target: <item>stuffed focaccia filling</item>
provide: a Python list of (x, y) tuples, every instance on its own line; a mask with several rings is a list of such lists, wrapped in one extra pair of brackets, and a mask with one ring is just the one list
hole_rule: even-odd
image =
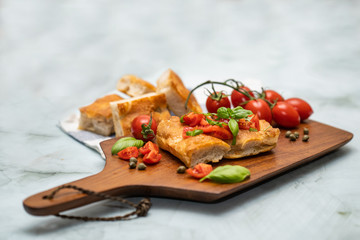
[(185, 115), (180, 118), (180, 122), (187, 126), (184, 128), (183, 137), (185, 138), (198, 135), (203, 133), (223, 140), (228, 140), (232, 139), (232, 145), (235, 145), (237, 136), (239, 134), (239, 130), (246, 130), (252, 132), (257, 132), (261, 130), (258, 116), (252, 113), (252, 111), (244, 109), (240, 106), (233, 109), (229, 108), (222, 107), (217, 110), (217, 113), (197, 113), (191, 112)]

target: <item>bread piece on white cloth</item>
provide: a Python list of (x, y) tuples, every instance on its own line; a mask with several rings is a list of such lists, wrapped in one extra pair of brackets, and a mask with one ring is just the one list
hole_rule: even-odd
[(134, 75), (124, 75), (123, 77), (118, 80), (117, 87), (118, 90), (132, 97), (140, 96), (151, 92), (156, 92), (156, 88), (150, 83)]
[(198, 113), (203, 112), (194, 95), (191, 96), (186, 109), (185, 108), (185, 103), (188, 96), (190, 92), (184, 85), (182, 81), (178, 75), (170, 69), (169, 69), (161, 75), (157, 81), (157, 92), (165, 94), (169, 108), (175, 115), (180, 116), (185, 114), (191, 111)]
[(141, 96), (122, 100), (110, 103), (112, 113), (115, 131), (117, 137), (131, 135), (131, 124), (134, 118), (140, 115), (148, 115), (152, 114), (153, 120), (154, 118), (158, 125), (162, 120), (170, 119), (170, 114), (167, 108), (167, 104), (165, 94), (159, 93), (148, 93)]
[(101, 135), (108, 136), (114, 133), (114, 126), (112, 118), (112, 112), (110, 106), (110, 102), (119, 100), (124, 99), (116, 94), (110, 94), (98, 99), (90, 105), (83, 107), (79, 109), (80, 112), (79, 129), (90, 131)]

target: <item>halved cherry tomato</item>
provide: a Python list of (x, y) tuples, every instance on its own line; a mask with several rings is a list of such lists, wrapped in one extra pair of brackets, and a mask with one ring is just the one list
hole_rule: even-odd
[(312, 108), (311, 107), (307, 102), (302, 99), (298, 98), (291, 98), (284, 101), (286, 102), (294, 107), (299, 114), (302, 122), (307, 119), (308, 119), (313, 112)]
[(277, 103), (273, 108), (272, 110), (274, 121), (281, 126), (287, 128), (292, 128), (298, 126), (300, 123), (300, 117), (298, 113), (294, 107), (286, 102), (277, 102)]
[(128, 147), (118, 152), (117, 155), (122, 159), (128, 160), (132, 157), (133, 157), (137, 158), (139, 154), (138, 148), (134, 146), (132, 147)]
[[(245, 102), (250, 100), (250, 98), (246, 96), (246, 95), (235, 90), (233, 90), (231, 96), (231, 100), (233, 107), (242, 106), (243, 108), (246, 104)], [(250, 96), (254, 97), (254, 95), (248, 87), (244, 86), (243, 86), (238, 88), (240, 89), (238, 90), (247, 92)]]
[(202, 120), (203, 120), (205, 116), (202, 114), (197, 114), (193, 112), (190, 112), (190, 113), (183, 115), (181, 119), (181, 122), (192, 127), (199, 125)]
[(272, 122), (272, 113), (270, 108), (268, 104), (262, 99), (257, 99), (255, 100), (251, 100), (246, 104), (244, 108), (251, 111), (258, 116), (259, 119), (261, 119), (265, 120), (270, 123)]
[(217, 109), (221, 107), (223, 107), (230, 108), (231, 106), (229, 99), (226, 94), (217, 92), (216, 94), (214, 93), (209, 96), (208, 97), (206, 103), (206, 107), (209, 113), (217, 113)]
[(150, 141), (148, 141), (144, 146), (139, 149), (140, 153), (142, 153), (144, 155), (152, 151), (157, 152), (158, 154), (159, 150), (159, 147), (157, 145)]
[(274, 103), (276, 101), (284, 101), (284, 98), (277, 92), (273, 90), (267, 90), (263, 91), (265, 92), (265, 99), (272, 103)]
[(154, 118), (152, 118), (152, 121), (151, 126), (148, 126), (150, 121), (150, 116), (148, 115), (140, 115), (133, 119), (133, 120), (131, 124), (131, 132), (134, 137), (141, 140), (148, 141), (152, 140), (155, 137), (157, 129), (157, 124)]
[(162, 156), (160, 153), (153, 151), (148, 152), (150, 153), (145, 154), (145, 155), (142, 160), (144, 163), (148, 164), (152, 165), (150, 164), (155, 164), (159, 162), (161, 160)]
[(199, 179), (204, 177), (210, 173), (213, 169), (211, 165), (203, 163), (199, 163), (193, 168), (189, 168), (185, 171), (193, 177)]

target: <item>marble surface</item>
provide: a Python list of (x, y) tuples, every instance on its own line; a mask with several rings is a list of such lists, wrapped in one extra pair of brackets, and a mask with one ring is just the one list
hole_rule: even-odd
[[(153, 1), (11, 0), (3, 0), (0, 4), (1, 21), (0, 30), (0, 193), (0, 239), (254, 239), (357, 239), (360, 235), (360, 154), (359, 150), (360, 86), (360, 1), (352, 0), (285, 1), (247, 0)], [(97, 173), (103, 168), (104, 162), (98, 154), (65, 135), (57, 126), (59, 120), (75, 109), (114, 89), (118, 78), (127, 73), (136, 74), (153, 83), (162, 71), (172, 67), (190, 88), (207, 79), (221, 80), (231, 77), (252, 84), (258, 84), (278, 90), (286, 97), (299, 96), (309, 101), (315, 109), (312, 119), (355, 133), (353, 140), (342, 148), (312, 163), (222, 202), (209, 204), (170, 199), (152, 198), (153, 205), (147, 217), (121, 222), (81, 222), (59, 219), (53, 216), (37, 217), (26, 214), (21, 203), (28, 196), (43, 190)], [(104, 216), (120, 214), (130, 210), (109, 202), (100, 202), (77, 210), (72, 213)]]

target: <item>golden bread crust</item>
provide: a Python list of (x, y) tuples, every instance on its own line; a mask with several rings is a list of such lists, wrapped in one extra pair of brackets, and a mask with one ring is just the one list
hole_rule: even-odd
[(101, 98), (96, 99), (96, 101), (91, 104), (87, 106), (82, 107), (79, 109), (81, 113), (86, 115), (89, 118), (103, 117), (109, 119), (112, 117), (112, 112), (110, 106), (110, 102), (121, 100), (123, 99), (123, 98), (115, 94), (110, 94), (112, 95), (107, 95)]
[(185, 87), (182, 81), (178, 75), (170, 69), (169, 69), (161, 75), (157, 82), (157, 91), (165, 93), (168, 100), (168, 104), (171, 111), (173, 111), (175, 115), (180, 116), (185, 114), (190, 111), (201, 113), (202, 110), (195, 97), (191, 94), (187, 107), (189, 109), (185, 109), (184, 105), (190, 91)]
[(79, 108), (80, 114), (81, 112), (79, 123), (79, 129), (90, 131), (101, 135), (108, 136), (114, 133), (114, 126), (112, 118), (112, 113), (110, 105), (110, 102), (119, 100), (124, 99), (119, 96), (115, 94), (111, 94), (98, 99), (93, 103), (87, 106)]
[[(199, 161), (204, 162), (216, 162), (222, 159), (223, 155), (230, 150), (230, 145), (217, 138), (202, 134), (184, 139), (182, 136), (184, 125), (180, 123), (179, 117), (173, 116), (169, 120), (163, 121), (158, 125), (156, 139), (157, 143), (161, 149), (168, 151), (178, 158), (188, 167), (192, 167), (196, 165)], [(216, 154), (214, 158), (207, 158), (207, 153)]]
[[(269, 151), (276, 147), (277, 142), (280, 132), (279, 128), (273, 128), (269, 123), (264, 120), (260, 120), (260, 131), (256, 132), (251, 132), (247, 130), (240, 130), (237, 136), (236, 141), (236, 145), (231, 145), (231, 149), (224, 157), (229, 159), (240, 158), (253, 155), (256, 155), (260, 153)], [(227, 143), (231, 144), (231, 140)]]
[(131, 123), (133, 119), (140, 115), (150, 115), (152, 112), (152, 116), (158, 124), (163, 120), (166, 120), (170, 118), (170, 114), (167, 109), (166, 98), (164, 94), (153, 93), (149, 93), (139, 97), (121, 100), (116, 102), (112, 102), (111, 105), (112, 110), (116, 136), (123, 136), (131, 134)]
[(144, 94), (152, 92), (156, 92), (156, 88), (150, 83), (134, 75), (124, 75), (119, 80), (117, 84), (117, 89), (122, 92), (132, 97), (140, 96)]

